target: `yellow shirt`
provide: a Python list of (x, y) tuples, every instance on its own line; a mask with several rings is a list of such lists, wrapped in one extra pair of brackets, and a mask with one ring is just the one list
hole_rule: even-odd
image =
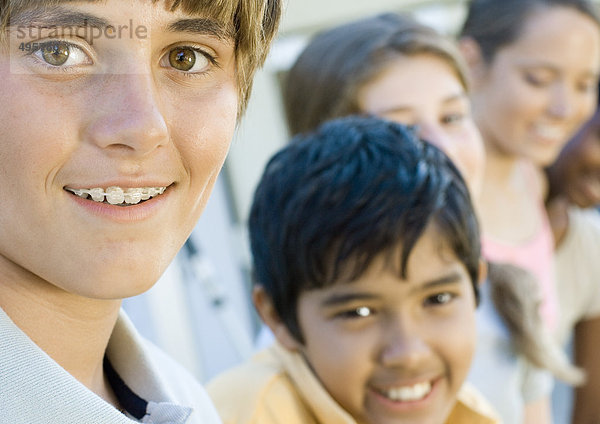
[[(208, 384), (207, 389), (222, 419), (224, 424), (357, 424), (352, 416), (347, 412), (329, 395), (299, 354), (290, 352), (276, 343), (272, 347), (260, 352), (250, 361), (219, 376)], [(459, 393), (457, 403), (446, 423), (447, 424), (501, 424), (491, 406), (471, 387), (465, 384)]]

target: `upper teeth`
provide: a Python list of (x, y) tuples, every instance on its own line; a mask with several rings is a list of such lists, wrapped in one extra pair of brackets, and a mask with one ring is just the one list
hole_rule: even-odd
[(390, 389), (381, 393), (390, 399), (396, 401), (405, 401), (403, 402), (416, 401), (421, 400), (429, 394), (431, 390), (431, 384), (428, 380), (428, 382), (419, 383), (412, 386), (406, 386), (395, 388)]
[(552, 139), (561, 139), (563, 136), (563, 131), (559, 129), (555, 128), (547, 127), (537, 125), (539, 126), (535, 126), (535, 131), (542, 137)]
[(85, 198), (91, 197), (92, 200), (98, 202), (102, 202), (106, 199), (108, 203), (115, 205), (126, 203), (127, 204), (136, 204), (143, 200), (147, 200), (158, 195), (163, 194), (167, 187), (155, 187), (131, 188), (123, 189), (112, 185), (105, 190), (101, 188), (81, 189), (72, 189), (68, 188), (66, 189), (80, 197)]

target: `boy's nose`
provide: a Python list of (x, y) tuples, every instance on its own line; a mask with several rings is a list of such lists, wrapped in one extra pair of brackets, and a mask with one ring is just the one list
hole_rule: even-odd
[(99, 147), (116, 153), (134, 156), (142, 156), (152, 151), (168, 141), (169, 134), (165, 118), (161, 109), (160, 100), (155, 88), (153, 77), (149, 72), (144, 74), (112, 75), (108, 76), (103, 92), (98, 94), (99, 99), (91, 120), (85, 131), (88, 139)]
[(402, 323), (391, 327), (385, 332), (385, 338), (380, 359), (383, 366), (390, 367), (398, 367), (408, 369), (417, 369), (430, 354), (430, 349), (427, 343), (418, 329), (413, 327), (408, 323)]

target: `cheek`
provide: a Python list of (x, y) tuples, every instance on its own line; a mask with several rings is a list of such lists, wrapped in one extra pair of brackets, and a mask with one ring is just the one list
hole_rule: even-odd
[(363, 388), (371, 373), (372, 361), (371, 347), (374, 343), (367, 334), (351, 334), (337, 328), (328, 327), (326, 324), (319, 327), (319, 333), (305, 334), (304, 354), (320, 381), (338, 402), (347, 409), (353, 410), (362, 403)]
[(366, 335), (342, 329), (338, 326), (332, 323), (321, 323), (309, 332), (304, 330), (305, 340), (305, 350), (307, 357), (311, 363), (320, 368), (324, 373), (333, 374), (340, 374), (347, 373), (348, 368), (365, 363), (370, 359), (366, 349), (370, 344)]
[(453, 320), (448, 320), (446, 329), (443, 334), (444, 345), (439, 347), (448, 364), (454, 371), (454, 385), (460, 386), (467, 375), (469, 369), (475, 352), (477, 336), (476, 333), (476, 319), (474, 310), (472, 311), (462, 311)]
[(498, 115), (498, 119), (505, 127), (505, 131), (509, 131), (514, 128), (519, 126), (520, 122), (527, 118), (533, 113), (537, 113), (540, 108), (535, 100), (536, 94), (530, 96), (523, 96), (523, 90), (519, 88), (511, 89), (510, 85), (505, 88), (504, 92), (498, 91), (494, 98), (495, 106), (494, 110)]
[(576, 117), (576, 122), (574, 122), (574, 126), (573, 130), (574, 132), (578, 130), (581, 125), (586, 121), (594, 114), (596, 104), (596, 100), (593, 95), (585, 94), (580, 94), (579, 106), (578, 110), (580, 111)]
[[(202, 205), (206, 202), (209, 193), (225, 160), (235, 129), (237, 109), (237, 93), (234, 85), (228, 86), (204, 94), (192, 102), (188, 102), (185, 107), (172, 107), (169, 113), (171, 137), (180, 157), (189, 181), (189, 185), (196, 195), (201, 194), (199, 199)], [(205, 100), (210, 97), (210, 101)]]
[(497, 65), (497, 67), (494, 71), (492, 81), (489, 83), (486, 96), (489, 99), (488, 104), (489, 110), (485, 113), (500, 126), (502, 131), (507, 133), (519, 127), (524, 121), (544, 112), (546, 105), (546, 97), (542, 90), (533, 88), (525, 82), (523, 78), (515, 71), (506, 66)]
[[(0, 132), (2, 139), (2, 144), (0, 148), (0, 155), (4, 164), (16, 172), (29, 175), (29, 180), (36, 180), (38, 176), (46, 177), (57, 171), (61, 164), (68, 160), (70, 154), (77, 148), (79, 143), (77, 127), (77, 113), (72, 113), (73, 109), (79, 109), (75, 101), (71, 100), (71, 107), (59, 98), (53, 90), (48, 89), (42, 90), (33, 82), (9, 76), (3, 83), (0, 92)], [(15, 92), (20, 94), (15, 97)]]
[(427, 335), (427, 342), (434, 354), (444, 366), (448, 373), (451, 392), (458, 392), (468, 374), (475, 351), (477, 341), (475, 307), (474, 301), (465, 302), (464, 299), (455, 305), (453, 310), (440, 316), (436, 315), (427, 321), (427, 325), (421, 328), (422, 333)]
[(221, 160), (227, 153), (235, 128), (237, 109), (237, 95), (235, 86), (229, 84), (209, 91), (186, 103), (185, 106), (177, 104), (171, 108), (170, 116), (172, 121), (171, 128), (172, 136), (177, 146), (191, 163), (201, 159), (208, 163)]
[(482, 182), (484, 177), (485, 163), (485, 153), (483, 143), (480, 135), (474, 124), (470, 124), (465, 126), (462, 130), (456, 133), (453, 138), (453, 144), (457, 146), (455, 153), (457, 165), (470, 189), (473, 196), (477, 196), (480, 194)]
[(482, 140), (478, 131), (474, 125), (469, 125), (459, 134), (459, 138), (456, 142), (460, 147), (459, 153), (461, 162), (464, 163), (472, 177), (476, 178), (480, 177), (485, 164), (485, 154)]
[[(64, 159), (62, 152), (66, 147), (47, 138), (45, 131), (50, 126), (44, 124), (45, 120), (42, 115), (32, 115), (25, 112), (15, 113), (20, 107), (0, 99), (1, 108), (0, 117), (0, 197), (2, 201), (2, 209), (6, 208), (10, 199), (19, 199), (15, 206), (19, 208), (32, 208), (34, 204), (34, 198), (47, 188), (53, 176)], [(45, 204), (36, 204), (35, 208), (43, 208)]]

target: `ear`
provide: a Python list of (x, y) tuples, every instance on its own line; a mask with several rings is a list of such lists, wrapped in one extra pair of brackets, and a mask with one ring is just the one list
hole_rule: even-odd
[(471, 37), (462, 37), (458, 42), (458, 46), (461, 53), (464, 58), (469, 69), (470, 76), (474, 89), (480, 83), (486, 74), (487, 64), (482, 54), (479, 44)]
[(252, 292), (252, 299), (255, 307), (261, 319), (270, 329), (279, 343), (287, 349), (291, 351), (297, 351), (301, 346), (291, 333), (276, 311), (271, 298), (265, 290), (263, 286), (259, 285), (254, 285)]
[(480, 257), (479, 262), (478, 277), (478, 286), (480, 287), (484, 284), (488, 277), (488, 265), (486, 261)]

